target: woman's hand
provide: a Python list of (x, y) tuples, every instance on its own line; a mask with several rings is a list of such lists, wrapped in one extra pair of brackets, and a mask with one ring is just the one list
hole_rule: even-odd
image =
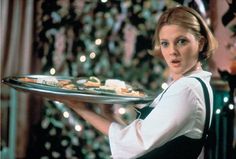
[(60, 98), (56, 97), (50, 97), (49, 100), (52, 100), (57, 101), (64, 104), (69, 107), (75, 111), (78, 110), (76, 111), (81, 110), (79, 111), (85, 110), (89, 110), (89, 109), (86, 103), (85, 102), (81, 102), (73, 100)]

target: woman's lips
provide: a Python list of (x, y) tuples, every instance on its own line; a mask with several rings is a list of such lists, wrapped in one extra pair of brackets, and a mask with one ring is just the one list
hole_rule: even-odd
[(180, 63), (181, 61), (177, 59), (173, 59), (175, 60), (171, 60), (171, 64), (176, 67), (180, 66)]

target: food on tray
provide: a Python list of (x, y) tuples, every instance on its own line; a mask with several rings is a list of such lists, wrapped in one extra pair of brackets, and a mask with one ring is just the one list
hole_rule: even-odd
[(100, 88), (105, 89), (111, 89), (115, 91), (117, 93), (115, 94), (121, 95), (136, 96), (144, 96), (144, 93), (143, 93), (139, 91), (136, 91), (132, 88), (133, 87), (127, 84), (123, 81), (115, 79), (107, 79), (105, 82), (105, 83), (104, 87), (100, 87)]
[(57, 86), (63, 89), (72, 90), (77, 90), (77, 86), (73, 83), (72, 82), (71, 80), (59, 80)]
[(88, 78), (79, 78), (76, 82), (71, 79), (61, 79), (57, 78), (54, 76), (47, 76), (43, 77), (44, 76), (36, 78), (26, 77), (18, 78), (19, 81), (39, 84), (56, 87), (63, 89), (70, 90), (85, 90), (94, 91), (96, 94), (97, 90), (98, 92), (106, 94), (106, 93), (113, 94), (128, 96), (144, 97), (145, 93), (141, 91), (137, 90), (130, 85), (123, 81), (118, 79), (109, 79), (103, 80), (101, 81), (98, 77), (92, 76)]
[(47, 76), (49, 77), (30, 78), (28, 77), (23, 78), (19, 78), (19, 81), (25, 82), (36, 83), (45, 85), (49, 86), (53, 86), (58, 87), (63, 89), (72, 90), (77, 90), (77, 86), (74, 84), (73, 84), (71, 80), (59, 80), (55, 77), (51, 76), (53, 77)]
[(23, 77), (22, 78), (18, 78), (19, 81), (26, 82), (36, 83), (37, 79), (33, 78)]
[(110, 93), (114, 93), (118, 95), (135, 96), (142, 97), (146, 95), (144, 93), (139, 91), (135, 91), (132, 87), (124, 82), (124, 81), (116, 79), (108, 79), (103, 82), (101, 82), (101, 80), (96, 77), (93, 76), (86, 80), (81, 79), (76, 82), (80, 84), (81, 84), (88, 88), (93, 87), (92, 89), (99, 91), (109, 92)]
[(117, 92), (121, 92), (121, 90), (127, 90), (127, 86), (126, 86), (125, 82), (117, 79), (107, 79), (106, 81), (105, 79), (105, 84), (99, 87), (104, 90), (114, 90), (117, 94)]
[(105, 86), (108, 87), (116, 89), (117, 88), (121, 88), (125, 89), (126, 87), (126, 86), (125, 82), (117, 79), (107, 79), (105, 82)]
[(46, 85), (57, 86), (58, 82), (57, 78), (52, 76), (53, 77), (49, 77), (37, 78), (36, 83), (45, 84)]
[(88, 79), (84, 84), (85, 86), (90, 87), (100, 87), (101, 86), (101, 82), (100, 79), (96, 78), (98, 77), (92, 76), (88, 78)]

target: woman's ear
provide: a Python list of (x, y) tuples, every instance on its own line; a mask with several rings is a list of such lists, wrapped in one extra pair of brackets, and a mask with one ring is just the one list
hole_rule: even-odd
[(148, 50), (148, 53), (152, 56), (157, 57), (163, 59), (164, 59), (163, 54), (162, 56), (161, 48), (157, 46), (155, 46), (153, 50)]
[(202, 36), (199, 40), (199, 51), (202, 52), (205, 45), (206, 41), (205, 37)]

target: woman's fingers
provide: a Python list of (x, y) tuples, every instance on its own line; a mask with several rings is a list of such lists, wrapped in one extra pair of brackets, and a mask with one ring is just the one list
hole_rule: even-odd
[(61, 98), (55, 96), (55, 97), (50, 96), (50, 98), (47, 98), (47, 99), (56, 101), (62, 103), (71, 108), (82, 108), (80, 109), (85, 108), (83, 109), (87, 108), (86, 105), (86, 103), (85, 102), (81, 102), (73, 100)]

